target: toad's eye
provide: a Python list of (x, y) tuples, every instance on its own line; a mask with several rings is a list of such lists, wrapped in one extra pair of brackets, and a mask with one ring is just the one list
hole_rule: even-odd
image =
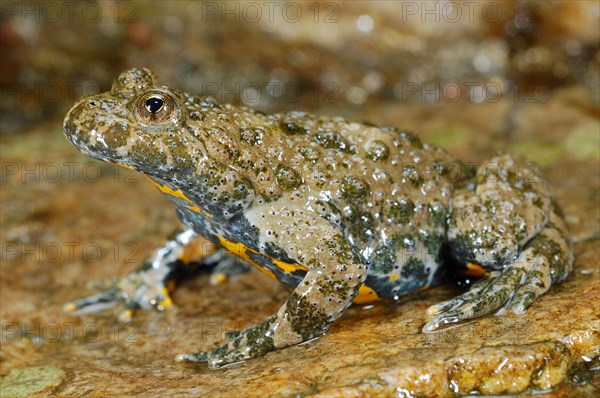
[(133, 99), (133, 110), (139, 122), (146, 126), (161, 126), (178, 123), (181, 119), (181, 110), (180, 102), (177, 96), (169, 91), (161, 88), (162, 89), (153, 89), (148, 91)]
[(163, 99), (159, 97), (151, 97), (146, 100), (145, 104), (146, 108), (150, 113), (155, 114), (160, 111), (161, 108), (163, 107), (164, 103)]

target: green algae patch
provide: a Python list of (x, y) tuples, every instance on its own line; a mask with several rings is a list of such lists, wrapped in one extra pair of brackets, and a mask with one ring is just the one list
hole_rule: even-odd
[(528, 159), (533, 161), (542, 168), (558, 163), (567, 154), (579, 160), (600, 160), (600, 123), (597, 121), (590, 121), (590, 122), (582, 124), (577, 127), (566, 137), (564, 141), (546, 145), (540, 145), (539, 140), (532, 139), (519, 141), (509, 146), (508, 152), (520, 153), (526, 155)]
[(0, 395), (4, 398), (14, 397), (17, 398), (30, 396), (34, 394), (38, 394), (52, 387), (56, 386), (63, 380), (65, 373), (61, 368), (51, 365), (45, 366), (29, 367), (21, 369), (12, 369), (9, 374), (1, 379)]
[(565, 141), (565, 147), (568, 153), (578, 159), (583, 160), (600, 160), (600, 122), (596, 121), (591, 121), (579, 126), (571, 132)]
[(560, 143), (549, 145), (540, 145), (539, 140), (532, 139), (528, 140), (523, 140), (516, 142), (509, 146), (508, 152), (517, 153), (525, 155), (528, 159), (532, 161), (540, 167), (544, 168), (559, 162), (564, 154), (564, 147)]
[(471, 131), (468, 127), (460, 125), (452, 125), (454, 126), (440, 127), (431, 129), (425, 132), (422, 136), (427, 138), (426, 142), (431, 142), (446, 149), (450, 149), (462, 146), (466, 142), (470, 142), (470, 137), (472, 136)]

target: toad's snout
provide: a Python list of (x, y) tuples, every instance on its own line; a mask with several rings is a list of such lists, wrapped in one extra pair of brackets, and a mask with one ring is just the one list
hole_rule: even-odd
[(126, 106), (122, 105), (118, 100), (101, 94), (84, 98), (78, 101), (68, 112), (63, 123), (63, 130), (66, 137), (77, 148), (88, 155), (101, 160), (115, 161), (115, 149), (125, 145), (127, 138), (128, 124)]

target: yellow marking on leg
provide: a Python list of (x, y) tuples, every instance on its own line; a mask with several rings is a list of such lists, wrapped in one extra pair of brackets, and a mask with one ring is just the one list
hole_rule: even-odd
[(219, 236), (218, 238), (221, 244), (225, 249), (241, 258), (268, 275), (276, 279), (276, 276), (269, 270), (258, 264), (251, 259), (248, 254), (249, 252), (255, 254), (268, 258), (273, 262), (276, 267), (289, 274), (298, 271), (308, 271), (304, 265), (288, 263), (277, 259), (271, 256), (257, 251), (248, 247), (241, 243), (235, 243)]
[(217, 273), (212, 275), (211, 276), (211, 283), (214, 285), (218, 285), (223, 283), (227, 281), (228, 277), (225, 273)]
[(165, 286), (162, 290), (162, 293), (165, 298), (159, 303), (165, 308), (170, 307), (173, 303), (170, 297), (169, 289), (166, 287)]
[(277, 279), (275, 275), (270, 271), (266, 269), (252, 260), (248, 255), (248, 251), (257, 253), (248, 247), (241, 243), (235, 243), (228, 240), (222, 237), (218, 236), (219, 241), (224, 248), (231, 253), (241, 258), (249, 263), (259, 270), (272, 278)]
[(118, 319), (122, 322), (129, 322), (132, 320), (133, 314), (133, 310), (132, 312), (131, 308), (120, 313)]
[(67, 312), (71, 312), (76, 310), (77, 308), (75, 304), (73, 303), (67, 303), (63, 308), (64, 311)]
[(459, 271), (461, 275), (475, 277), (483, 277), (486, 273), (487, 272), (485, 268), (480, 265), (473, 263), (467, 263), (466, 266), (466, 270), (463, 270)]
[(367, 286), (363, 283), (360, 287), (358, 292), (353, 301), (354, 304), (365, 304), (380, 300), (380, 298), (376, 292), (372, 289)]
[(228, 278), (226, 274), (221, 272), (217, 273), (215, 273), (210, 276), (210, 283), (213, 285), (218, 285), (223, 283), (227, 281)]
[(389, 280), (392, 281), (394, 281), (398, 279), (399, 277), (399, 275), (397, 274), (392, 274), (389, 276)]
[(276, 266), (287, 273), (292, 273), (296, 271), (307, 271), (307, 268), (305, 266), (298, 264), (294, 264), (283, 262), (285, 261), (278, 260), (270, 256), (265, 254), (260, 254), (271, 259)]

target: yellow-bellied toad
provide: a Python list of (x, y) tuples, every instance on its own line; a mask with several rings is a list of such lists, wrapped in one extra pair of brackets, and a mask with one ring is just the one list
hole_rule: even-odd
[(574, 260), (562, 218), (550, 198), (546, 182), (526, 160), (512, 155), (496, 155), (469, 175), (448, 153), (432, 145), (423, 144), (412, 134), (391, 128), (297, 112), (268, 115), (242, 107), (217, 103), (213, 98), (196, 96), (161, 85), (151, 71), (141, 68), (124, 71), (115, 81), (110, 92), (82, 99), (67, 114), (63, 127), (68, 140), (89, 156), (135, 169), (149, 177), (174, 202), (179, 218), (187, 228), (174, 236), (139, 269), (111, 290), (68, 304), (68, 310), (93, 310), (118, 301), (126, 301), (125, 318), (137, 307), (164, 306), (169, 303), (167, 284), (175, 275), (186, 245), (198, 234), (220, 246), (219, 258), (233, 269), (240, 263), (223, 252), (231, 252), (295, 289), (278, 311), (259, 325), (226, 335), (229, 342), (212, 352), (179, 355), (180, 360), (207, 361), (211, 368), (255, 357), (275, 349), (297, 344), (322, 335), (353, 301), (362, 303), (381, 298), (396, 299), (403, 294), (438, 282), (448, 261), (486, 269), (489, 276), (460, 296), (430, 308), (431, 320), (422, 328), (426, 332), (453, 323), (491, 313), (508, 304), (515, 313), (522, 313), (536, 298), (569, 274)]

